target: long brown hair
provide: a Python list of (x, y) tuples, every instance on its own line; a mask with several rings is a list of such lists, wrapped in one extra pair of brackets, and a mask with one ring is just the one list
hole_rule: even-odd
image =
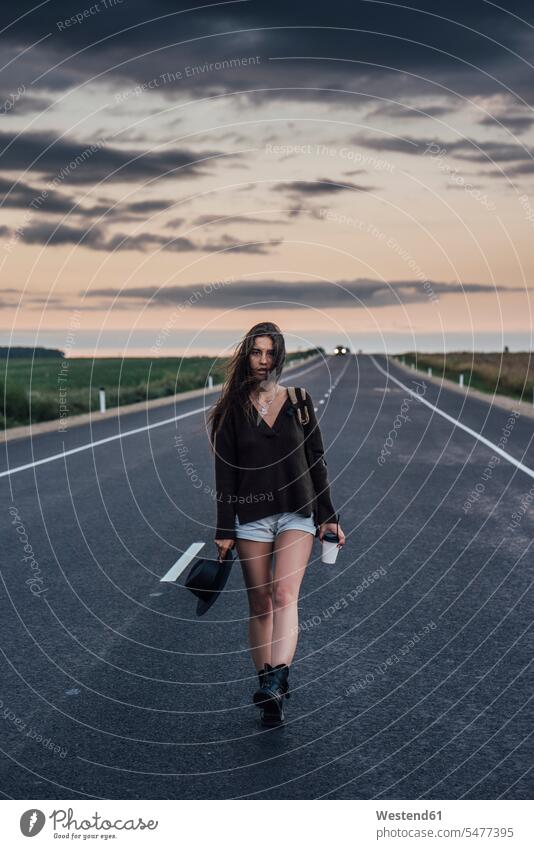
[(280, 329), (274, 322), (260, 322), (253, 326), (246, 334), (236, 349), (226, 367), (226, 375), (221, 393), (216, 403), (211, 409), (207, 417), (208, 427), (211, 423), (210, 441), (212, 449), (215, 434), (230, 409), (235, 405), (240, 407), (251, 420), (256, 410), (250, 399), (250, 392), (252, 388), (257, 388), (262, 381), (250, 371), (249, 354), (255, 346), (255, 338), (259, 336), (268, 336), (272, 339), (274, 352), (269, 378), (278, 380), (282, 371), (286, 356), (285, 341)]

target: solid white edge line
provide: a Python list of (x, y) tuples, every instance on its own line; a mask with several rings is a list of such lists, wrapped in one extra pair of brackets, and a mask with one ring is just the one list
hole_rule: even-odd
[(0, 472), (0, 478), (6, 476), (38, 466), (88, 449), (103, 444), (154, 428), (159, 427), (195, 414), (207, 409), (207, 407), (202, 407), (189, 412), (185, 413), (145, 426), (118, 433), (106, 438), (87, 443), (72, 449), (20, 466)]
[(378, 364), (373, 355), (369, 355), (377, 369), (389, 380), (394, 382), (416, 398), (422, 403), (447, 420), (493, 450), (497, 454), (501, 456), (521, 471), (528, 475), (529, 477), (534, 478), (534, 471), (519, 461), (502, 449), (476, 431), (465, 425), (458, 420), (443, 411), (425, 399), (415, 391), (408, 387), (390, 373), (386, 371)]
[(160, 582), (174, 582), (187, 567), (199, 551), (205, 544), (205, 542), (195, 542), (190, 545), (171, 568), (160, 580)]

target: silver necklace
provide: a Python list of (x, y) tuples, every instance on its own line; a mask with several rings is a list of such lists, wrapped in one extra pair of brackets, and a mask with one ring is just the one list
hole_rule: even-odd
[(277, 387), (272, 398), (265, 401), (265, 402), (261, 401), (258, 396), (259, 411), (262, 416), (265, 416), (268, 412), (270, 407), (279, 391), (279, 387)]

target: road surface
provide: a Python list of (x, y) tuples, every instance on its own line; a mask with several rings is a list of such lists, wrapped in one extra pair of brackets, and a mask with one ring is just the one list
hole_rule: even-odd
[(236, 566), (223, 595), (204, 618), (196, 619), (194, 597), (179, 585), (159, 580), (193, 541), (207, 541), (203, 550), (215, 557), (213, 471), (203, 420), (214, 394), (101, 422), (4, 444), (0, 480), (3, 498), (0, 639), (2, 744), (0, 790), (4, 798), (357, 799), (530, 799), (533, 793), (533, 555), (534, 455), (531, 420), (432, 384), (381, 356), (351, 355), (303, 365), (281, 381), (305, 386), (314, 400), (325, 442), (333, 498), (348, 540), (334, 567), (322, 565), (316, 540), (299, 602), (301, 633), (290, 675), (292, 698), (286, 702), (288, 722), (282, 729), (262, 729), (250, 698), (257, 681), (247, 646), (247, 605), (240, 567)]

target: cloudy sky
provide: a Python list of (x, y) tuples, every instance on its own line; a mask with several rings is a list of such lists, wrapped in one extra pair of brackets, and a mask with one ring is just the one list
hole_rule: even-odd
[(342, 342), (365, 351), (530, 348), (534, 275), (534, 7), (525, 0), (513, 0), (504, 7), (486, 0), (426, 0), (404, 5), (372, 0), (323, 3), (252, 0), (193, 4), (155, 0), (99, 0), (94, 3), (46, 1), (37, 6), (20, 2), (2, 7), (0, 226), (2, 344), (46, 345), (75, 355), (227, 354), (252, 324), (265, 318), (281, 325), (289, 349)]

